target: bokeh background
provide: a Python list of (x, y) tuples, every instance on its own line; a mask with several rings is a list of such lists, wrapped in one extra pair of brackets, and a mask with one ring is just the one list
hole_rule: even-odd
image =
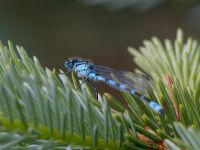
[(142, 41), (156, 35), (162, 39), (171, 37), (172, 41), (175, 37), (176, 29), (179, 27), (183, 29), (186, 36), (190, 35), (195, 38), (200, 39), (200, 6), (198, 0), (133, 0), (69, 0), (49, 1), (46, 0), (40, 1), (35, 0), (7, 1), (1, 1), (0, 6), (0, 38), (4, 44), (9, 40), (13, 41), (14, 44), (22, 45), (28, 52), (31, 56), (36, 55), (44, 66), (51, 68), (60, 68), (64, 70), (63, 62), (70, 56), (80, 56), (86, 58), (92, 59), (95, 63), (125, 70), (134, 70), (134, 65), (132, 61), (132, 57), (127, 53), (127, 47), (130, 46), (137, 48), (142, 45)]

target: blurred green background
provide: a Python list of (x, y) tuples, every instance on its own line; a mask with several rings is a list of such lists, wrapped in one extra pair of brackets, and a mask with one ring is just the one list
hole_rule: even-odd
[(5, 43), (9, 40), (13, 41), (15, 44), (22, 45), (28, 52), (31, 56), (36, 55), (44, 66), (51, 68), (61, 68), (64, 70), (63, 62), (69, 57), (74, 56), (80, 56), (86, 58), (92, 59), (95, 63), (125, 70), (133, 70), (135, 66), (133, 65), (131, 56), (127, 53), (127, 47), (130, 46), (137, 48), (142, 45), (142, 41), (156, 35), (162, 39), (167, 37), (174, 39), (175, 37), (176, 29), (179, 27), (183, 29), (186, 35), (191, 35), (199, 40), (200, 34), (200, 6), (197, 0), (186, 1), (182, 0), (173, 1), (161, 0), (142, 0), (138, 1), (134, 0), (112, 0), (84, 0), (36, 1), (16, 1), (1, 1), (0, 6), (0, 39)]

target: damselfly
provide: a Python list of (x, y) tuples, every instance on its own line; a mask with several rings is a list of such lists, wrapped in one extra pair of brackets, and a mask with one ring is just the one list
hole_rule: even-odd
[(132, 94), (138, 97), (150, 107), (150, 108), (159, 113), (164, 114), (164, 110), (163, 109), (158, 103), (148, 98), (142, 94), (140, 94), (140, 90), (141, 92), (148, 84), (149, 78), (148, 76), (143, 74), (135, 73), (124, 71), (119, 71), (108, 67), (97, 65), (96, 65), (91, 61), (87, 59), (83, 59), (79, 57), (72, 57), (74, 58), (69, 58), (65, 63), (65, 67), (70, 71), (74, 71), (77, 75), (78, 77), (83, 78), (84, 78), (98, 82), (98, 81), (103, 82), (116, 89), (125, 92)]

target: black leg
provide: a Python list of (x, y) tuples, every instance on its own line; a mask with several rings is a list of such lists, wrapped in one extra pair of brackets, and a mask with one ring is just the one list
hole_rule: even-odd
[[(98, 100), (98, 93), (96, 87), (87, 79), (89, 78), (83, 77), (82, 76), (81, 81), (82, 81), (79, 87), (75, 87), (77, 88), (74, 90), (80, 89), (82, 84), (86, 81), (89, 81), (87, 83), (90, 85), (95, 92), (96, 99)], [(74, 70), (72, 69), (70, 70), (65, 74), (68, 74)], [(88, 71), (87, 70), (89, 69), (83, 69), (82, 71)], [(82, 72), (80, 71), (76, 71), (76, 75), (77, 74), (80, 72)], [(89, 74), (89, 73), (88, 72), (88, 74)]]

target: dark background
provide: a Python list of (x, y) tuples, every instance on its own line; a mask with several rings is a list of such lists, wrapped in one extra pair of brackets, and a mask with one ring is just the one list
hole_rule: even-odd
[[(177, 28), (179, 27), (183, 29), (186, 36), (190, 35), (195, 38), (199, 39), (200, 35), (200, 7), (197, 1), (191, 1), (187, 3), (183, 1), (164, 1), (146, 9), (140, 8), (131, 4), (126, 7), (118, 8), (113, 10), (111, 6), (112, 4), (107, 5), (102, 2), (100, 5), (86, 5), (91, 3), (90, 2), (84, 3), (85, 2), (80, 0), (40, 1), (15, 1), (1, 1), (0, 6), (0, 38), (5, 45), (9, 39), (15, 44), (22, 45), (28, 52), (31, 56), (36, 55), (44, 66), (51, 68), (61, 68), (64, 70), (63, 62), (69, 57), (74, 56), (79, 56), (91, 59), (98, 64), (104, 65), (125, 70), (134, 70), (134, 66), (132, 60), (132, 56), (129, 55), (127, 51), (127, 47), (130, 46), (137, 48), (142, 45), (142, 41), (156, 35), (162, 39), (167, 38), (174, 40)], [(139, 4), (143, 7), (145, 3), (143, 4)]]

